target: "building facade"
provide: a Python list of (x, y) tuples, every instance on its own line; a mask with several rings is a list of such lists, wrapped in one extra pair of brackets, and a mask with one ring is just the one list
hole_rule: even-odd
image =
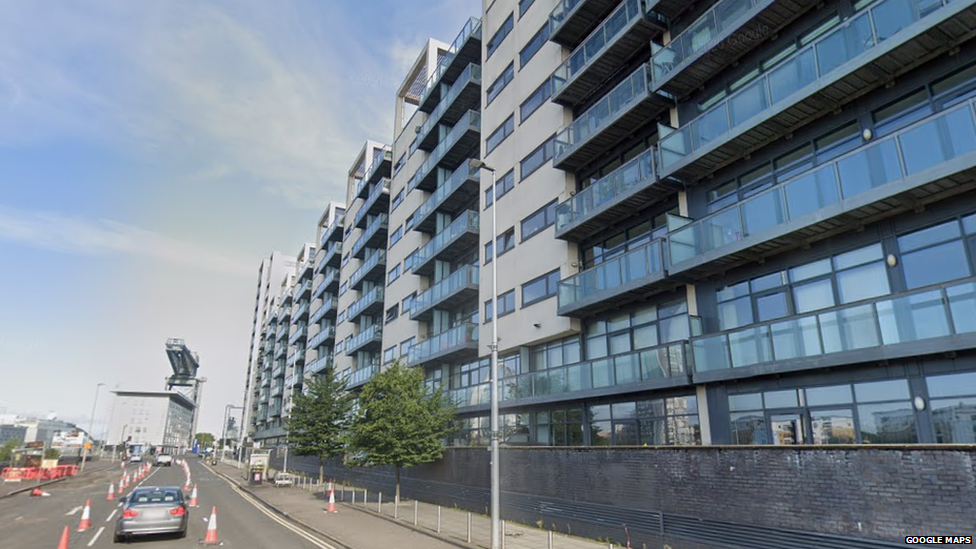
[(192, 442), (192, 430), (195, 410), (195, 406), (191, 400), (180, 393), (173, 391), (150, 392), (146, 391), (112, 391), (116, 396), (109, 427), (107, 443), (112, 445), (125, 444), (164, 447), (172, 449), (189, 448)]

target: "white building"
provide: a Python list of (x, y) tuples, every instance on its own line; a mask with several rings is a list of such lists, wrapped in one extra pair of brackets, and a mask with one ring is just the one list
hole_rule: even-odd
[(132, 444), (144, 444), (149, 446), (184, 447), (189, 446), (192, 441), (192, 427), (195, 404), (185, 396), (175, 391), (152, 392), (148, 391), (115, 391), (116, 399), (110, 425), (107, 443), (118, 444), (127, 441)]

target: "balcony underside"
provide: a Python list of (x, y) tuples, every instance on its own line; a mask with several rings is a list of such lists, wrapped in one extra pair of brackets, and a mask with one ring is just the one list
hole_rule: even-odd
[(651, 11), (662, 15), (669, 20), (674, 21), (694, 4), (685, 0), (649, 0)]
[[(438, 167), (453, 171), (464, 161), (470, 158), (477, 157), (480, 153), (480, 139), (481, 133), (479, 128), (469, 127), (451, 147), (446, 150), (437, 162), (436, 166), (423, 176), (415, 187), (428, 192), (436, 191), (438, 176)], [(460, 123), (467, 123), (465, 120)]]
[(324, 288), (326, 292), (334, 293), (339, 287), (339, 276), (338, 275), (331, 277), (328, 282)]
[(870, 50), (867, 58), (859, 56), (831, 73), (779, 102), (782, 107), (773, 107), (758, 115), (755, 122), (743, 126), (717, 139), (715, 146), (694, 153), (672, 165), (662, 169), (662, 176), (672, 176), (690, 184), (739, 159), (744, 157), (822, 116), (832, 113), (838, 108), (912, 70), (918, 66), (940, 55), (973, 36), (976, 25), (976, 5), (966, 9), (947, 18), (920, 34), (892, 38), (879, 44)]
[(655, 89), (669, 92), (680, 100), (701, 87), (707, 82), (747, 53), (764, 42), (763, 39), (776, 33), (805, 12), (819, 4), (821, 0), (770, 0), (752, 8), (746, 21), (740, 26), (728, 29), (719, 34), (713, 45), (683, 60), (676, 67), (654, 83)]
[(354, 321), (363, 315), (372, 316), (382, 313), (384, 304), (383, 298), (377, 298), (354, 314), (351, 314), (347, 317), (350, 322)]
[(392, 153), (388, 152), (385, 152), (379, 161), (378, 166), (374, 166), (375, 169), (371, 168), (365, 188), (380, 181), (384, 178), (390, 178), (392, 174)]
[(418, 144), (419, 148), (429, 152), (435, 148), (441, 138), (437, 129), (439, 125), (453, 126), (471, 109), (477, 110), (480, 100), (481, 87), (480, 80), (471, 79), (441, 115), (436, 126), (423, 135)]
[(432, 276), (434, 271), (435, 261), (451, 261), (456, 259), (477, 249), (479, 237), (478, 233), (474, 229), (469, 229), (458, 235), (455, 239), (434, 255), (421, 263), (416, 263), (413, 270), (417, 274), (423, 276)]
[(341, 264), (341, 250), (334, 253), (326, 257), (326, 258), (323, 262), (323, 267), (334, 267), (338, 268)]
[(358, 259), (365, 259), (367, 248), (374, 249), (385, 248), (388, 235), (387, 232), (387, 225), (383, 224), (381, 228), (377, 230), (366, 239), (364, 244), (356, 250), (354, 257)]
[(478, 341), (469, 341), (465, 343), (439, 350), (410, 364), (410, 366), (415, 366), (421, 364), (428, 365), (433, 363), (458, 362), (476, 359), (478, 356)]
[(563, 228), (555, 233), (556, 238), (575, 242), (579, 242), (599, 232), (624, 222), (630, 217), (638, 215), (644, 208), (669, 196), (679, 189), (678, 183), (668, 180), (657, 181), (648, 178), (632, 192), (615, 197), (613, 201), (609, 202), (599, 211)]
[(672, 101), (660, 95), (653, 93), (648, 93), (645, 98), (632, 106), (627, 113), (619, 117), (606, 127), (590, 138), (583, 144), (574, 146), (570, 153), (553, 162), (554, 167), (566, 171), (576, 171), (587, 165), (633, 134), (642, 127), (655, 121), (658, 116), (673, 105)]
[(355, 356), (355, 353), (359, 351), (367, 351), (371, 350), (376, 351), (380, 349), (382, 345), (382, 333), (378, 332), (377, 334), (361, 343), (351, 346), (344, 351), (347, 356)]
[(551, 34), (550, 41), (574, 49), (590, 35), (620, 3), (622, 0), (583, 0), (573, 13)]
[(412, 308), (410, 315), (411, 320), (418, 321), (428, 321), (432, 318), (434, 309), (451, 309), (457, 306), (458, 304), (477, 299), (479, 291), (479, 285), (476, 283), (471, 283), (458, 289), (454, 292), (440, 299), (435, 301), (429, 306), (422, 309)]
[(377, 215), (383, 213), (387, 213), (390, 200), (388, 189), (384, 189), (373, 201), (364, 204), (362, 208), (366, 210), (365, 214), (357, 213), (358, 219), (356, 225), (357, 228), (364, 229), (368, 226), (368, 215)]
[(418, 109), (426, 113), (430, 113), (435, 109), (442, 96), (442, 88), (454, 83), (469, 63), (481, 64), (481, 42), (480, 31), (478, 35), (472, 35), (468, 38), (450, 61), (437, 83), (423, 99)]
[(477, 174), (467, 178), (452, 192), (442, 200), (440, 204), (421, 219), (415, 219), (414, 229), (423, 232), (433, 234), (436, 230), (436, 213), (439, 212), (448, 214), (453, 216), (467, 209), (472, 200), (477, 197), (480, 191), (480, 180)]
[(382, 285), (385, 275), (385, 269), (386, 263), (385, 259), (382, 259), (373, 266), (361, 274), (359, 278), (351, 282), (349, 288), (357, 291), (361, 289), (364, 281), (370, 281)]
[(649, 41), (662, 33), (664, 29), (659, 22), (642, 16), (637, 18), (623, 35), (606, 48), (591, 64), (569, 81), (552, 96), (552, 101), (565, 106), (575, 106), (587, 99), (605, 82), (627, 65), (629, 61), (647, 49)]

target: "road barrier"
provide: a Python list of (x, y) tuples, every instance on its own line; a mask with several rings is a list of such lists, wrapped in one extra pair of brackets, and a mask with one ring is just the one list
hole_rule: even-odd
[(4, 482), (19, 482), (23, 480), (52, 480), (76, 475), (79, 470), (79, 465), (62, 465), (51, 468), (29, 467), (9, 467), (4, 469), (0, 475)]

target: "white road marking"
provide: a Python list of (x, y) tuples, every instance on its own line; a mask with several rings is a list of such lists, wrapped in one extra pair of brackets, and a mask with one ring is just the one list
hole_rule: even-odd
[(75, 515), (78, 511), (82, 510), (83, 506), (78, 506), (76, 507), (75, 507), (65, 514), (65, 516), (71, 516)]
[(114, 509), (105, 521), (106, 522), (110, 522), (118, 511), (118, 509)]
[(100, 527), (98, 531), (97, 531), (95, 535), (87, 545), (88, 547), (92, 547), (96, 542), (100, 535), (101, 535), (105, 528), (104, 527)]

